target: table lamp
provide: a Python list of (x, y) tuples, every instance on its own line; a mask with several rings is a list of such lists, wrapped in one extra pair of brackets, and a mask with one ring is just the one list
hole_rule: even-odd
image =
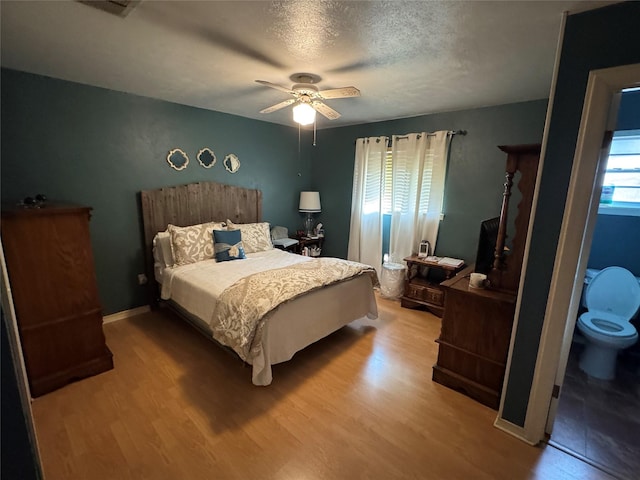
[(304, 191), (300, 193), (299, 212), (306, 213), (306, 217), (304, 223), (305, 236), (313, 236), (313, 215), (311, 214), (321, 212), (321, 206), (319, 192), (309, 191)]

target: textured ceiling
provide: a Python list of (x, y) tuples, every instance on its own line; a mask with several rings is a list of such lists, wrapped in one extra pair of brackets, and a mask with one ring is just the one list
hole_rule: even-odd
[(254, 83), (257, 78), (291, 88), (291, 74), (307, 71), (321, 76), (320, 90), (354, 85), (361, 90), (361, 97), (326, 101), (343, 116), (333, 122), (318, 116), (318, 128), (323, 128), (545, 98), (549, 92), (562, 11), (577, 12), (616, 2), (578, 1), (519, 1), (515, 2), (453, 1), (228, 1), (202, 2), (142, 0), (124, 18), (78, 2), (1, 1), (1, 62), (4, 67), (292, 126), (291, 107), (269, 114), (259, 114), (259, 110), (289, 98), (286, 93)]

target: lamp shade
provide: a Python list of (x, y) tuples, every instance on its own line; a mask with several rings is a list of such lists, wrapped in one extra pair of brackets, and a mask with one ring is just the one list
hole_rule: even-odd
[(316, 112), (308, 103), (301, 103), (293, 107), (293, 120), (301, 125), (308, 125), (312, 124), (315, 120)]
[(319, 192), (309, 191), (304, 191), (300, 193), (299, 211), (302, 212), (314, 213), (321, 212), (321, 206)]

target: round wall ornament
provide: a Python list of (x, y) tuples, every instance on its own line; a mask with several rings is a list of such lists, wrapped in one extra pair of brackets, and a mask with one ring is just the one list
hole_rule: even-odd
[(205, 147), (198, 152), (197, 157), (199, 164), (205, 168), (210, 168), (214, 166), (217, 160), (215, 155), (213, 151), (209, 148)]
[(223, 162), (226, 170), (231, 173), (235, 173), (239, 170), (240, 166), (240, 162), (238, 158), (235, 154), (228, 154), (225, 158)]
[(186, 168), (189, 162), (188, 157), (185, 152), (178, 148), (169, 151), (167, 157), (167, 161), (172, 168), (178, 171), (182, 170)]

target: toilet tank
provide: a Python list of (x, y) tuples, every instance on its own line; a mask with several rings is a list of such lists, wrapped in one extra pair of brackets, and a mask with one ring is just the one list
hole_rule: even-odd
[(583, 286), (581, 297), (581, 306), (586, 309), (587, 307), (585, 301), (585, 293), (587, 285), (589, 284), (595, 275), (601, 271), (602, 270), (598, 269), (587, 268), (585, 272), (585, 276)]

